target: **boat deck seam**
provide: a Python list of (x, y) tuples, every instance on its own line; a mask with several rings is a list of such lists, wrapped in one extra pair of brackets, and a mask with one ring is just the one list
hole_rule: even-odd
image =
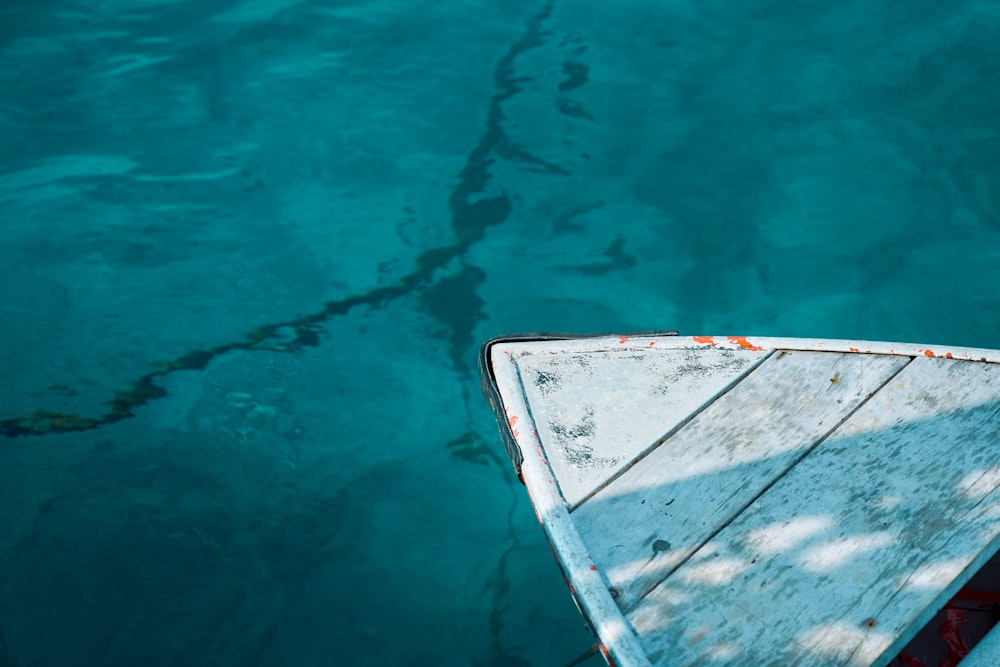
[[(729, 519), (718, 526), (703, 540), (663, 576), (640, 594), (632, 604), (622, 610), (626, 615), (633, 610), (654, 590), (669, 578), (703, 548), (714, 539), (734, 521), (769, 491), (778, 482), (785, 477), (857, 413), (864, 406), (916, 359), (911, 355), (909, 360), (885, 378), (879, 386), (855, 406), (843, 417), (798, 456), (757, 493), (732, 514)], [(757, 364), (752, 370), (757, 369)], [(665, 441), (667, 437), (660, 440)]]
[(681, 429), (733, 389), (754, 372), (769, 359), (783, 350), (773, 349), (756, 361), (709, 399), (658, 438), (651, 444), (638, 453), (634, 458), (617, 470), (609, 477), (589, 492), (579, 500), (568, 507), (569, 513), (573, 512), (634, 467), (668, 440)]

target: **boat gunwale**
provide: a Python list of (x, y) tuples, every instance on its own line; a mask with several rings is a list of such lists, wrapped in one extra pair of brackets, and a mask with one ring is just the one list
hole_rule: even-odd
[(498, 337), (486, 342), (487, 346), (504, 345), (509, 346), (519, 343), (532, 343), (533, 349), (518, 349), (519, 354), (572, 353), (589, 353), (616, 350), (679, 349), (699, 349), (708, 348), (729, 349), (811, 351), (925, 357), (985, 363), (1000, 363), (1000, 350), (970, 347), (902, 342), (787, 337), (725, 336), (683, 336), (650, 332), (536, 339), (522, 338), (516, 335)]
[[(641, 641), (611, 595), (607, 581), (588, 553), (557, 482), (545, 458), (532, 417), (522, 390), (522, 381), (516, 365), (504, 345), (495, 344), (488, 350), (492, 381), (496, 384), (497, 396), (506, 396), (507, 400), (494, 407), (502, 430), (508, 429), (523, 453), (526, 449), (534, 454), (523, 458), (518, 474), (527, 491), (537, 519), (545, 533), (579, 610), (594, 634), (602, 653), (611, 666), (651, 666)], [(510, 417), (522, 415), (532, 423), (518, 430), (512, 426), (518, 422)], [(500, 363), (504, 357), (511, 363)]]

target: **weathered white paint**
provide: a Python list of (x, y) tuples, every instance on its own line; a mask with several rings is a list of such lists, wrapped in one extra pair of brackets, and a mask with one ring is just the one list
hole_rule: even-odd
[[(792, 351), (772, 355), (749, 376), (691, 420), (636, 465), (573, 512), (584, 542), (620, 594), (618, 604), (627, 611), (776, 479), (781, 476), (852, 411), (910, 361), (908, 357), (878, 356)], [(709, 349), (702, 354), (723, 354)]]
[(885, 354), (918, 357), (927, 356), (996, 363), (1000, 363), (1000, 350), (993, 350), (941, 345), (925, 345), (903, 342), (857, 341), (850, 340), (730, 336), (664, 336), (617, 334), (604, 337), (589, 337), (566, 340), (556, 340), (532, 342), (517, 348), (523, 351), (541, 352), (546, 351), (562, 354), (570, 354), (590, 351), (631, 350), (643, 350), (652, 347), (663, 349), (716, 349), (773, 350), (777, 349), (822, 351), (869, 354)]
[(537, 517), (559, 559), (578, 606), (598, 636), (608, 656), (620, 667), (646, 667), (650, 664), (640, 640), (611, 597), (606, 581), (584, 547), (544, 455), (526, 403), (520, 378), (513, 357), (520, 344), (516, 346), (495, 345), (491, 354), (495, 380), (509, 421), (522, 426), (514, 429), (515, 437), (524, 454), (522, 475)]
[[(708, 663), (714, 646), (739, 647), (740, 664), (851, 665), (885, 665), (1000, 545), (1000, 483), (969, 496), (969, 475), (988, 475), (1000, 458), (1000, 366), (917, 358), (820, 445), (726, 526), (665, 581), (663, 593), (656, 587), (628, 615), (656, 663), (683, 665)], [(760, 546), (761, 531), (822, 512), (833, 516), (833, 524), (778, 553)], [(706, 584), (691, 576), (714, 563), (725, 563), (738, 574), (727, 581)], [(877, 501), (886, 495), (904, 498), (903, 504), (888, 510)], [(940, 579), (925, 576), (937, 563), (948, 576)], [(679, 587), (692, 595), (678, 603), (674, 589)]]
[[(592, 559), (579, 534), (580, 510), (570, 515), (543, 452), (511, 353), (581, 354), (610, 350), (647, 351), (652, 349), (769, 351), (779, 349), (861, 352), (857, 357), (875, 359), (882, 355), (968, 359), (987, 363), (931, 362), (977, 370), (1000, 362), (1000, 351), (893, 343), (761, 338), (635, 336), (617, 335), (602, 338), (498, 344), (491, 354), (503, 404), (525, 456), (523, 476), (539, 518), (561, 562), (582, 612), (590, 619), (611, 658), (620, 666), (650, 664), (650, 653), (661, 664), (751, 664), (749, 650), (773, 664), (827, 664), (845, 640), (858, 648), (845, 664), (860, 664), (873, 654), (880, 665), (997, 549), (1000, 509), (993, 483), (1000, 461), (996, 414), (987, 418), (990, 398), (976, 410), (974, 395), (946, 384), (908, 404), (924, 409), (894, 422), (903, 393), (881, 394), (858, 412), (844, 427), (862, 427), (854, 436), (833, 435), (766, 492), (702, 548), (671, 548), (689, 559), (633, 610), (633, 620), (652, 638), (638, 637), (613, 600), (599, 559)], [(858, 537), (873, 549), (857, 558), (845, 558), (830, 572), (808, 570), (805, 554)], [(978, 667), (1000, 665), (1000, 631), (994, 630), (963, 664)], [(842, 610), (850, 595), (858, 599), (849, 612), (814, 619), (811, 614), (830, 605)], [(799, 657), (789, 661), (770, 652), (789, 649), (788, 637), (798, 637)], [(939, 376), (957, 385), (974, 384), (975, 371), (967, 378)], [(937, 462), (956, 450), (962, 454), (940, 471)], [(869, 413), (882, 416), (880, 429), (869, 431)], [(662, 472), (677, 477), (678, 462), (668, 461)], [(885, 387), (913, 391), (913, 385), (905, 381)], [(875, 608), (879, 615), (858, 619), (862, 609)], [(654, 479), (645, 491), (659, 488)]]
[(765, 351), (721, 350), (714, 354), (688, 349), (658, 349), (654, 347), (641, 350), (613, 350), (600, 353), (584, 352), (574, 354), (528, 353), (513, 354), (545, 454), (567, 503), (574, 506), (704, 403), (723, 390), (764, 356)]

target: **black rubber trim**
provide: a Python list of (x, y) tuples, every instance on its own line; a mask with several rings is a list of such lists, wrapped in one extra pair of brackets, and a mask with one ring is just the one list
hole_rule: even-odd
[(503, 404), (496, 383), (494, 371), (491, 364), (491, 350), (494, 345), (505, 343), (584, 339), (609, 337), (674, 336), (678, 335), (677, 330), (652, 330), (633, 332), (607, 332), (588, 334), (538, 332), (513, 334), (495, 337), (488, 340), (480, 347), (479, 360), (480, 378), (482, 390), (496, 418), (503, 443), (507, 455), (513, 465), (519, 479), (523, 482), (521, 471), (523, 455), (507, 421)]

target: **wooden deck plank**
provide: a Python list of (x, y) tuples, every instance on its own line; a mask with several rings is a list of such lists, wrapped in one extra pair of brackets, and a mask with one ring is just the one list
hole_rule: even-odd
[(619, 478), (572, 512), (591, 555), (607, 576), (622, 609), (629, 609), (729, 521), (910, 360), (906, 357), (815, 352), (778, 352)]
[(617, 349), (561, 354), (557, 348), (538, 353), (519, 353), (514, 359), (543, 449), (567, 503), (574, 506), (692, 412), (730, 384), (766, 355), (764, 350), (726, 349), (722, 350), (660, 349), (650, 347), (642, 350)]
[(627, 616), (645, 641), (654, 664), (884, 665), (997, 548), (1000, 531), (1000, 366), (918, 357), (834, 433), (632, 609)]

